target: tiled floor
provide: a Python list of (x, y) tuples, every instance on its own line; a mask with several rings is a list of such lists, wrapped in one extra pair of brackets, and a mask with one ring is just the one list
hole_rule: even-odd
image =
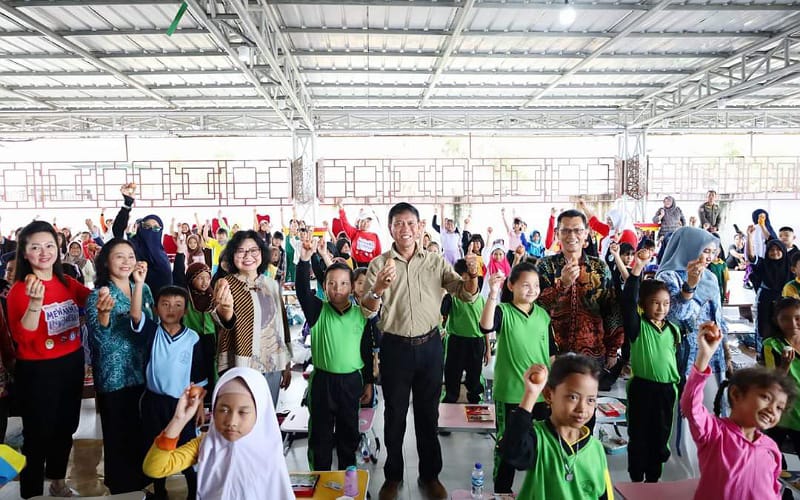
[[(95, 412), (93, 400), (84, 400), (80, 426), (76, 434), (69, 483), (84, 496), (103, 494), (102, 480), (97, 476), (102, 476), (102, 451), (99, 418)], [(455, 433), (440, 437), (443, 452), (444, 466), (440, 479), (450, 491), (469, 488), (470, 475), (474, 462), (481, 462), (491, 473), (494, 442), (490, 436), (470, 433)], [(404, 446), (405, 468), (405, 481), (401, 490), (401, 498), (405, 500), (416, 500), (421, 498), (416, 482), (418, 459), (412, 414), (410, 409), (407, 424), (407, 432)], [(294, 379), (289, 389), (281, 393), (278, 410), (299, 406), (306, 384), (300, 373), (294, 373)], [(285, 458), (290, 470), (307, 470), (307, 439), (297, 439)], [(374, 500), (383, 481), (383, 465), (386, 457), (385, 448), (381, 449), (376, 466), (370, 463), (358, 465), (369, 471), (371, 476), (369, 490)], [(627, 455), (623, 454), (608, 456), (609, 467), (613, 481), (627, 481)], [(185, 492), (182, 476), (178, 476), (170, 480), (168, 488), (176, 493), (171, 498), (182, 498)], [(18, 483), (11, 483), (0, 491), (0, 500), (19, 498)], [(374, 427), (383, 445), (383, 407), (381, 399), (377, 410)], [(8, 438), (11, 443), (18, 442), (21, 425), (18, 419), (10, 419)], [(665, 468), (663, 480), (676, 480), (685, 478), (685, 474), (669, 464)], [(796, 457), (789, 456), (790, 469), (798, 470), (800, 463)], [(521, 486), (524, 474), (518, 472), (514, 486), (515, 492)], [(616, 394), (624, 394), (623, 382), (619, 382), (615, 388)], [(490, 479), (487, 483), (487, 491), (492, 490)]]

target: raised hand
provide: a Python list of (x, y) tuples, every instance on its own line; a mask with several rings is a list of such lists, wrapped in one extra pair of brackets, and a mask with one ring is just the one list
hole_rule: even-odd
[(505, 281), (506, 277), (502, 272), (499, 271), (490, 276), (489, 280), (489, 284), (490, 296), (497, 298), (502, 287)]
[[(706, 366), (722, 340), (722, 334), (718, 326), (712, 320), (701, 324), (698, 329), (697, 346), (698, 344), (697, 364), (701, 362), (705, 362)], [(701, 371), (705, 371), (705, 366), (697, 366)]]
[(373, 290), (376, 294), (381, 295), (385, 290), (389, 288), (391, 284), (397, 277), (394, 259), (390, 258), (385, 261), (383, 268), (377, 273), (376, 280)]
[(137, 187), (136, 183), (130, 182), (132, 183), (127, 183), (121, 186), (120, 190), (123, 195), (123, 196), (127, 196), (133, 198), (135, 197), (136, 187)]
[(178, 422), (185, 426), (193, 418), (197, 417), (198, 410), (202, 410), (202, 404), (206, 391), (201, 387), (191, 385), (183, 391), (178, 402), (174, 413), (173, 420)]
[(216, 283), (214, 289), (214, 301), (218, 310), (229, 312), (232, 314), (233, 310), (233, 298), (228, 280), (220, 279)]
[(135, 265), (132, 273), (132, 277), (135, 284), (140, 285), (145, 282), (145, 279), (147, 274), (148, 266), (146, 261), (137, 261)]
[(301, 245), (299, 251), (299, 256), (300, 260), (305, 261), (309, 261), (316, 249), (311, 240), (310, 234), (307, 232), (301, 232), (300, 235), (300, 239)]
[(562, 269), (561, 276), (561, 282), (563, 287), (567, 288), (573, 285), (577, 280), (580, 275), (580, 266), (577, 260), (571, 260), (567, 261)]
[(689, 287), (693, 288), (697, 286), (701, 279), (704, 271), (706, 269), (706, 265), (703, 258), (700, 258), (695, 260), (690, 261), (687, 265), (687, 277), (686, 282)]
[(98, 296), (96, 306), (97, 310), (99, 314), (105, 314), (110, 313), (113, 309), (115, 304), (115, 300), (111, 297), (109, 288), (104, 286), (98, 290)]
[(470, 275), (474, 277), (478, 275), (478, 266), (477, 255), (473, 254), (470, 254), (465, 257), (465, 260), (467, 265), (467, 269)]
[(526, 391), (537, 395), (542, 392), (546, 384), (548, 375), (548, 368), (543, 364), (535, 364), (530, 366), (523, 376), (523, 379)]
[(186, 237), (183, 233), (179, 233), (176, 238), (176, 244), (177, 252), (180, 253), (184, 253), (188, 250), (187, 246)]
[(26, 290), (26, 294), (29, 298), (29, 308), (31, 304), (40, 306), (44, 297), (44, 283), (34, 274), (28, 274), (25, 279)]
[(609, 253), (616, 257), (619, 256), (619, 243), (613, 241), (609, 247)]

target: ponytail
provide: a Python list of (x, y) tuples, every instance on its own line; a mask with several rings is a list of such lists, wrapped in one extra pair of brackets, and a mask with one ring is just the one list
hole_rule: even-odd
[(722, 397), (726, 389), (729, 387), (730, 383), (729, 379), (725, 379), (720, 385), (714, 399), (713, 406), (714, 414), (719, 417), (721, 413), (721, 409)]

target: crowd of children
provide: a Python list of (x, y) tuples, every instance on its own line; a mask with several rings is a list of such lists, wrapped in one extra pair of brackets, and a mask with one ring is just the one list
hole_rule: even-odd
[[(312, 372), (309, 382), (309, 467), (316, 471), (355, 465), (361, 405), (373, 405), (380, 372), (375, 354), (382, 341), (376, 324), (382, 309), (365, 316), (362, 298), (382, 295), (366, 288), (365, 266), (384, 253), (372, 224), (380, 222), (373, 210), (362, 210), (351, 226), (344, 206), (337, 200), (338, 216), (315, 228), (295, 216), (273, 230), (273, 219), (254, 210), (252, 230), (228, 223), (221, 210), (213, 220), (165, 225), (155, 213), (128, 223), (135, 205), (136, 185), (125, 184), (120, 212), (112, 219), (102, 212), (98, 226), (87, 218), (86, 229), (74, 240), (69, 230), (38, 220), (2, 240), (4, 273), (0, 327), (0, 430), (5, 431), (12, 375), (16, 410), (22, 418), (26, 466), (21, 473), (20, 494), (25, 499), (41, 494), (47, 477), (51, 495), (73, 496), (65, 480), (73, 433), (77, 428), (86, 365), (91, 367), (104, 439), (105, 484), (112, 494), (140, 490), (153, 483), (152, 498), (167, 499), (164, 477), (183, 471), (191, 498), (293, 498), (274, 413), (279, 391), (291, 382), (289, 322), (280, 290), (294, 288), (311, 337)], [(516, 470), (527, 471), (517, 498), (614, 498), (603, 446), (593, 435), (598, 392), (627, 370), (628, 473), (632, 482), (658, 482), (671, 453), (670, 438), (684, 419), (699, 461), (700, 481), (695, 498), (780, 498), (781, 444), (788, 439), (800, 453), (800, 404), (795, 399), (800, 376), (800, 259), (790, 226), (775, 232), (764, 209), (753, 212), (753, 222), (724, 254), (717, 231), (721, 221), (711, 196), (700, 212), (705, 228), (691, 228), (670, 196), (653, 219), (663, 225), (659, 239), (639, 237), (626, 210), (612, 209), (602, 222), (585, 202), (560, 215), (553, 210), (547, 232), (531, 231), (516, 211), (499, 238), (489, 227), (484, 235), (470, 230), (471, 221), (444, 217), (444, 207), (435, 207), (431, 223), (440, 243), (422, 229), (416, 244), (422, 251), (440, 254), (465, 282), (477, 276), (480, 290), (470, 301), (451, 293), (441, 294), (441, 331), (446, 340), (442, 402), (459, 402), (463, 375), (467, 403), (481, 403), (485, 392), (480, 370), (494, 357), (494, 398), (498, 442), (494, 452), (493, 489), (498, 494), (511, 493)], [(729, 372), (718, 393), (727, 387), (728, 416), (712, 415), (702, 393), (707, 381), (723, 382), (726, 330), (722, 312), (731, 268), (746, 270), (746, 285), (755, 289), (754, 317), (758, 358), (766, 366)], [(198, 433), (208, 404), (212, 420), (207, 433)], [(594, 338), (574, 343), (576, 332)]]

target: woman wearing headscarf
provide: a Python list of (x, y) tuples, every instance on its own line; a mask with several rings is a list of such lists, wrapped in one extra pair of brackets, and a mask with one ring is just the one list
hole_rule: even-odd
[(197, 235), (191, 234), (186, 237), (186, 249), (185, 253), (186, 257), (186, 265), (189, 266), (195, 263), (199, 263), (206, 264), (206, 259), (201, 238)]
[[(133, 246), (138, 260), (146, 261), (148, 265), (145, 282), (154, 294), (163, 286), (172, 284), (172, 269), (166, 252), (162, 243), (162, 237), (163, 223), (160, 217), (154, 214), (150, 214), (137, 221), (137, 233), (128, 239)], [(124, 199), (124, 203), (113, 223), (113, 233), (115, 238), (124, 238), (131, 210), (135, 201), (134, 197), (136, 186), (134, 182), (122, 186), (121, 191)]]
[[(766, 242), (765, 256), (757, 259), (750, 275), (750, 280), (756, 293), (756, 301), (754, 305), (753, 315), (756, 320), (756, 340), (758, 353), (760, 352), (762, 339), (769, 336), (775, 301), (781, 298), (783, 288), (785, 284), (793, 279), (787, 250), (781, 241), (777, 239), (771, 239)], [(750, 226), (748, 232), (759, 232), (758, 228)]]
[(84, 251), (81, 242), (77, 240), (74, 240), (69, 244), (67, 253), (62, 262), (66, 265), (71, 265), (78, 271), (79, 281), (85, 284), (88, 284), (93, 282), (95, 275), (94, 264), (84, 256)]
[[(682, 378), (687, 375), (697, 355), (697, 330), (699, 325), (710, 320), (721, 326), (723, 333), (727, 336), (727, 326), (724, 321), (717, 278), (706, 268), (715, 257), (719, 240), (706, 230), (690, 227), (682, 227), (673, 233), (669, 240), (656, 279), (663, 281), (670, 292), (670, 307), (667, 319), (678, 326), (683, 334), (681, 344), (678, 349), (678, 365)], [(677, 432), (672, 432), (676, 436), (677, 452), (671, 456), (670, 461), (675, 462), (683, 468), (685, 473), (697, 475), (698, 471), (696, 448), (685, 424), (683, 417), (676, 419)], [(716, 383), (707, 384), (705, 403), (712, 408), (717, 387), (721, 381), (726, 368), (723, 349), (719, 349), (714, 354), (709, 365), (715, 376)]]
[(681, 209), (676, 205), (675, 200), (672, 196), (666, 196), (663, 201), (663, 206), (658, 210), (653, 218), (653, 222), (660, 224), (659, 237), (666, 237), (676, 231), (677, 229), (686, 225), (686, 221)]
[(611, 243), (629, 243), (632, 247), (636, 248), (638, 241), (631, 217), (628, 213), (621, 209), (613, 209), (608, 212), (606, 216), (606, 223), (601, 222), (587, 205), (582, 198), (578, 203), (578, 207), (589, 219), (588, 224), (591, 229), (601, 235), (603, 238), (600, 243), (598, 251), (600, 257), (605, 261)]
[(750, 231), (748, 228), (748, 235), (746, 247), (746, 253), (750, 262), (756, 262), (756, 258), (763, 258), (765, 255), (767, 241), (773, 239), (779, 239), (771, 224), (769, 215), (764, 209), (757, 209), (752, 214), (752, 221), (756, 231)]
[[(143, 465), (145, 473), (152, 477), (165, 477), (196, 464), (198, 481), (197, 500), (237, 500), (290, 499), (294, 497), (283, 451), (282, 439), (266, 382), (257, 371), (246, 368), (232, 368), (221, 377), (213, 393), (212, 416), (208, 433), (196, 438), (176, 449), (177, 440), (171, 423), (156, 439), (149, 451)], [(186, 425), (200, 406), (200, 401), (190, 399), (187, 392), (180, 400), (173, 420)]]

